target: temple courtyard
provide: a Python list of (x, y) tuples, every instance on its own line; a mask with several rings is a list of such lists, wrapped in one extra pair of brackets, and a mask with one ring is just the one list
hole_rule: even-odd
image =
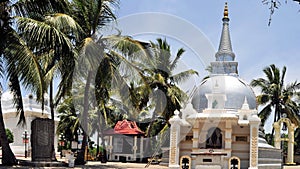
[[(146, 168), (144, 167), (148, 164), (142, 163), (128, 163), (116, 162), (112, 162), (102, 163), (98, 161), (87, 161), (89, 162), (85, 165), (77, 165), (73, 167), (39, 167), (38, 168), (60, 169), (68, 168), (83, 169), (95, 168), (102, 169), (122, 169), (141, 168)], [(0, 166), (0, 168), (10, 169), (15, 168), (23, 169), (31, 168), (37, 168), (38, 167), (35, 167), (22, 166), (18, 165), (18, 166), (9, 167), (5, 166)], [(148, 167), (149, 168), (160, 168), (160, 169), (164, 168), (168, 168), (169, 167), (159, 165), (157, 164), (153, 164)], [(283, 169), (299, 169), (300, 167), (300, 165), (294, 166), (283, 166)], [(31, 161), (31, 158), (17, 157), (19, 161), (20, 160), (26, 160)], [(63, 159), (58, 158), (58, 161), (61, 162), (66, 162), (67, 160), (68, 159), (62, 158)]]

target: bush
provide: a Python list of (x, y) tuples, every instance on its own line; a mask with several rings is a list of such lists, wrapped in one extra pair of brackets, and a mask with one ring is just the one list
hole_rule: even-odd
[[(9, 129), (5, 129), (6, 131), (7, 138), (9, 143), (13, 143), (14, 142), (14, 138), (13, 134)], [(0, 143), (0, 148), (2, 145), (0, 141)]]

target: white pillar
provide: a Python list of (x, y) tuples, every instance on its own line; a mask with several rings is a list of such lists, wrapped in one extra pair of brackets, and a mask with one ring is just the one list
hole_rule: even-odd
[(178, 117), (179, 112), (177, 111), (175, 111), (174, 114), (175, 114), (169, 121), (171, 125), (170, 136), (170, 144), (169, 161), (169, 166), (167, 167), (174, 169), (178, 169), (180, 168), (179, 161), (179, 146), (178, 146), (180, 139), (180, 124), (181, 120), (179, 116)]
[(232, 128), (231, 124), (232, 125), (230, 121), (226, 121), (225, 135), (224, 139), (225, 137), (225, 149), (230, 150), (231, 150), (232, 138)]
[(113, 136), (109, 136), (109, 147), (108, 148), (110, 153), (109, 160), (112, 160), (113, 158), (113, 150), (112, 152), (113, 148)]
[(134, 136), (134, 140), (133, 149), (133, 159), (136, 160), (137, 144), (137, 136)]
[(276, 147), (274, 148), (281, 149), (281, 141), (280, 128), (280, 124), (277, 122), (276, 121), (273, 125), (275, 133), (274, 141), (274, 145)]
[[(192, 131), (193, 131), (192, 148), (194, 149), (198, 148), (199, 133), (199, 129), (197, 128), (193, 128)], [(205, 140), (204, 139), (204, 143), (205, 141), (207, 139), (204, 138), (207, 136), (202, 136), (204, 135), (200, 136), (200, 138), (201, 138), (205, 139)], [(201, 142), (203, 140), (200, 140), (200, 144)]]
[(140, 162), (141, 162), (144, 156), (142, 155), (144, 154), (143, 151), (143, 141), (144, 137), (142, 135), (140, 138)]
[(250, 165), (249, 169), (258, 169), (258, 134), (259, 122), (255, 122), (250, 124), (250, 157), (249, 161)]
[(290, 124), (292, 125), (288, 126), (288, 135), (289, 139), (288, 143), (288, 147), (287, 162), (285, 163), (290, 164), (295, 164), (294, 161), (294, 132), (295, 126), (294, 124)]

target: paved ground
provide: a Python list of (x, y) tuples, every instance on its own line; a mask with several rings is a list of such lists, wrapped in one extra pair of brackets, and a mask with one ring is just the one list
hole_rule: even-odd
[[(90, 161), (85, 165), (77, 165), (74, 167), (72, 168), (77, 169), (128, 169), (145, 168), (146, 164), (142, 163), (130, 163), (112, 162), (102, 163), (98, 161)], [(9, 167), (5, 166), (0, 166), (1, 169), (33, 169), (37, 168), (44, 169), (64, 169), (67, 167), (36, 167), (18, 166)], [(168, 168), (168, 167), (161, 166), (156, 164), (153, 164), (148, 167), (149, 168), (157, 168), (161, 169)], [(284, 166), (284, 168), (282, 169), (300, 169), (300, 166)], [(24, 158), (17, 158), (21, 160), (26, 160), (30, 161), (32, 159), (28, 158), (26, 159)], [(59, 162), (65, 161), (65, 159), (58, 159)]]
[(300, 169), (300, 168), (299, 164), (298, 166), (284, 166), (284, 169)]
[[(132, 169), (141, 168), (145, 168), (146, 164), (144, 163), (130, 163), (112, 162), (102, 163), (99, 161), (87, 161), (89, 162), (85, 165), (77, 165), (74, 167), (71, 168), (80, 169), (102, 169)], [(0, 166), (1, 169), (13, 169), (17, 168), (22, 169), (32, 169), (36, 168), (51, 169), (64, 169), (68, 167), (36, 167), (20, 166), (20, 165), (18, 166), (9, 167), (5, 166)], [(149, 168), (169, 168), (155, 164), (153, 164), (148, 167)], [(20, 160), (26, 160), (31, 161), (31, 159), (29, 158), (17, 158)], [(63, 162), (61, 161), (66, 161), (64, 158), (62, 159), (58, 159), (58, 161)]]

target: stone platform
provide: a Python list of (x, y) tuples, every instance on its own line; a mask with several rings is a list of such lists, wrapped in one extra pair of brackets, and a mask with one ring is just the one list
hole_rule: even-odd
[(19, 165), (21, 166), (36, 167), (67, 167), (68, 165), (68, 163), (66, 163), (63, 161), (54, 161), (48, 162), (50, 161), (44, 161), (34, 162), (30, 160), (18, 159)]

